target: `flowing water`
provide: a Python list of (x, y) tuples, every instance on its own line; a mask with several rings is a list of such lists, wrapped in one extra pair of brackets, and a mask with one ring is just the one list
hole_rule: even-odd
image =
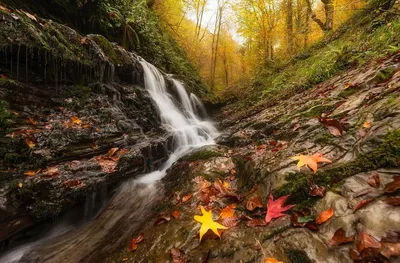
[(60, 226), (56, 227), (58, 235), (54, 234), (43, 239), (23, 245), (17, 248), (0, 258), (0, 262), (10, 263), (15, 262), (101, 262), (102, 257), (125, 244), (131, 235), (140, 229), (143, 224), (150, 218), (152, 205), (163, 197), (163, 187), (160, 181), (166, 174), (167, 170), (180, 158), (193, 149), (214, 143), (213, 137), (217, 136), (217, 131), (210, 122), (202, 120), (198, 114), (199, 112), (206, 113), (200, 99), (193, 95), (189, 96), (181, 82), (172, 80), (179, 97), (177, 101), (168, 93), (166, 80), (156, 67), (141, 59), (140, 61), (145, 73), (145, 86), (158, 109), (162, 125), (174, 135), (174, 151), (160, 169), (124, 183), (118, 190), (100, 213), (92, 220), (77, 229), (73, 230)]

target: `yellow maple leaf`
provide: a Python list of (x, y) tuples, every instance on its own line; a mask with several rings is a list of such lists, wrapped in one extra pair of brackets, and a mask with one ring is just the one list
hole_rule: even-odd
[(216, 235), (220, 237), (220, 235), (218, 231), (218, 229), (228, 229), (228, 228), (218, 223), (213, 221), (212, 216), (212, 211), (213, 210), (207, 211), (201, 206), (200, 206), (202, 214), (204, 215), (200, 216), (197, 215), (193, 218), (200, 223), (202, 224), (199, 233), (200, 231), (200, 241), (205, 233), (209, 230), (212, 230)]
[(73, 116), (72, 118), (71, 116), (71, 119), (73, 123), (78, 125), (82, 124), (82, 121), (77, 117)]
[(311, 156), (301, 155), (293, 157), (290, 158), (293, 160), (298, 160), (297, 167), (301, 167), (305, 165), (306, 165), (316, 173), (318, 168), (318, 163), (332, 163), (332, 161), (326, 158), (325, 159), (321, 153), (317, 153)]

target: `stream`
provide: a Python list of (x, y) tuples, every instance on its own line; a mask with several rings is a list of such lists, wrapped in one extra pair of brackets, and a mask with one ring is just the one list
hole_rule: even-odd
[(151, 208), (154, 203), (163, 198), (163, 186), (160, 181), (166, 174), (168, 169), (179, 159), (192, 150), (207, 145), (212, 145), (218, 132), (211, 122), (202, 120), (205, 110), (200, 100), (193, 94), (189, 95), (180, 81), (172, 79), (179, 101), (168, 92), (165, 78), (157, 68), (142, 59), (139, 59), (145, 74), (145, 87), (158, 109), (161, 121), (165, 129), (173, 133), (174, 137), (174, 151), (160, 169), (123, 183), (100, 212), (95, 216), (85, 222), (77, 225), (70, 222), (78, 221), (76, 217), (61, 221), (53, 226), (41, 237), (34, 241), (30, 241), (8, 252), (0, 258), (0, 262), (8, 263), (17, 262), (98, 262), (108, 254), (126, 243), (130, 236), (137, 232), (151, 215)]

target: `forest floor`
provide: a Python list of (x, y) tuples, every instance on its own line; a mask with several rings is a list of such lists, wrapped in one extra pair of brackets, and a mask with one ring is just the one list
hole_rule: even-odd
[[(146, 222), (140, 230), (132, 234), (133, 239), (143, 232), (144, 240), (137, 244), (135, 240), (120, 253), (109, 258), (106, 262), (167, 262), (172, 258), (180, 262), (260, 262), (270, 257), (286, 262), (396, 262), (399, 251), (399, 236), (400, 214), (398, 189), (400, 182), (400, 52), (382, 59), (375, 60), (364, 66), (349, 70), (288, 99), (277, 102), (275, 106), (254, 113), (239, 111), (233, 106), (226, 107), (218, 117), (222, 130), (217, 146), (200, 150), (175, 165), (164, 180), (167, 189), (164, 201), (154, 207), (154, 220)], [(229, 229), (221, 231), (221, 239), (210, 232), (200, 241), (198, 233), (200, 225), (194, 219), (194, 215), (201, 215), (200, 206), (213, 211), (214, 219)], [(276, 198), (289, 194), (286, 204), (296, 205), (285, 216), (274, 219), (268, 225), (264, 220), (269, 193)], [(333, 163), (320, 163), (316, 174), (306, 166), (299, 168), (291, 157), (301, 155), (309, 156), (320, 153)]]

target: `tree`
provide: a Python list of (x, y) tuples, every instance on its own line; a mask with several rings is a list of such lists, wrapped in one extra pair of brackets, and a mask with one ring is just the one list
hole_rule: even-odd
[(313, 4), (310, 0), (306, 0), (308, 6), (308, 10), (310, 17), (314, 20), (312, 21), (316, 22), (323, 31), (330, 31), (333, 29), (334, 13), (334, 9), (333, 0), (322, 0), (320, 1), (324, 4), (325, 14), (325, 23), (320, 19), (317, 16), (313, 10), (312, 6)]

